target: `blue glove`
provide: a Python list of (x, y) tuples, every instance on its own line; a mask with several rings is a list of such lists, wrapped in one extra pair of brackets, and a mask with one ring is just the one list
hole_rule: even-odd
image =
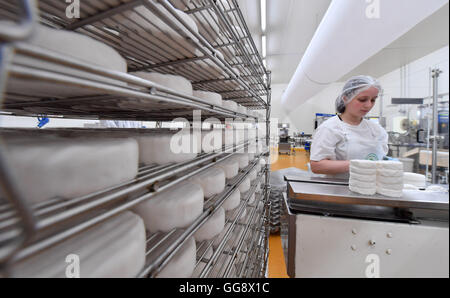
[(383, 160), (395, 161), (399, 161), (398, 158), (394, 158), (386, 156), (385, 157), (384, 155)]

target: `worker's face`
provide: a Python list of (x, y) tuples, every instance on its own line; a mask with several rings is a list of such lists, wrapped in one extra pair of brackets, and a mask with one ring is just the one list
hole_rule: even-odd
[(365, 117), (367, 113), (369, 113), (375, 104), (378, 96), (379, 91), (376, 87), (371, 87), (364, 91), (359, 94), (346, 106), (346, 110), (353, 115), (361, 117)]

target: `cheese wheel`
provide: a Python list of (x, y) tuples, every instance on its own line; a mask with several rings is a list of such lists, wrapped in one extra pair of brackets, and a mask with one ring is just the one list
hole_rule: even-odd
[(224, 227), (225, 223), (225, 211), (223, 208), (219, 208), (202, 226), (198, 229), (194, 235), (195, 240), (199, 242), (206, 240), (209, 240), (220, 234)]
[[(236, 217), (238, 214), (240, 210), (240, 208), (236, 208), (236, 209), (229, 211), (226, 212), (226, 219), (232, 222), (236, 219)], [(237, 222), (242, 223), (244, 223), (246, 218), (247, 212), (246, 208), (245, 207), (241, 214), (237, 221)]]
[(426, 185), (426, 180), (425, 175), (418, 174), (414, 173), (404, 172), (403, 174), (403, 178), (404, 184), (410, 184), (420, 188), (424, 188)]
[(349, 180), (353, 180), (357, 181), (368, 182), (376, 181), (376, 172), (374, 173), (375, 175), (368, 175), (358, 174), (355, 172), (351, 171)]
[(203, 190), (205, 198), (209, 198), (224, 191), (225, 187), (226, 178), (225, 177), (225, 172), (219, 167), (215, 166), (204, 171), (196, 175), (189, 180), (201, 186)]
[(78, 197), (102, 190), (133, 179), (138, 174), (138, 146), (135, 140), (127, 138), (91, 138), (83, 137), (67, 138), (39, 135), (35, 137), (5, 137), (4, 147), (7, 158), (21, 188), (22, 193), (29, 204), (39, 203), (56, 197), (67, 199)]
[(134, 211), (142, 217), (145, 223), (146, 228), (152, 233), (159, 231), (166, 232), (170, 231), (175, 228), (184, 228), (190, 225), (197, 217), (201, 215), (203, 211), (204, 195), (201, 187), (193, 183), (183, 183), (182, 185), (176, 186), (154, 196), (146, 201), (143, 202), (134, 208)]
[(203, 99), (213, 105), (218, 106), (222, 106), (222, 97), (220, 94), (211, 92), (196, 90), (193, 91), (193, 96), (196, 97)]
[(240, 196), (241, 198), (240, 192), (239, 190), (235, 190), (225, 201), (222, 206), (226, 212), (227, 211), (232, 210), (238, 207), (240, 203)]
[[(108, 70), (123, 72), (127, 72), (127, 65), (125, 59), (122, 58), (118, 52), (111, 47), (86, 35), (70, 31), (53, 29), (46, 26), (36, 24), (34, 28), (33, 33), (27, 41), (31, 45), (36, 46), (45, 50), (49, 50), (94, 66), (99, 66)], [(100, 91), (68, 84), (48, 82), (41, 80), (26, 79), (13, 76), (7, 80), (7, 91), (19, 95), (27, 95), (35, 97), (47, 97), (56, 98), (74, 96), (83, 96), (100, 94)], [(71, 67), (44, 60), (26, 56), (18, 52), (13, 57), (13, 62), (19, 64), (64, 74), (71, 76), (77, 76), (87, 80), (98, 81), (106, 83), (127, 85), (123, 82), (90, 73)], [(34, 100), (28, 97), (27, 100)]]
[(374, 195), (377, 191), (376, 187), (370, 188), (363, 188), (352, 185), (349, 185), (349, 189), (354, 192), (365, 195)]
[(378, 176), (377, 179), (377, 183), (389, 185), (403, 185), (403, 176), (396, 176), (390, 177), (382, 176)]
[(217, 164), (217, 167), (220, 167), (225, 172), (225, 176), (227, 179), (231, 179), (235, 177), (238, 174), (239, 170), (239, 162), (237, 159), (231, 158), (229, 158)]
[(372, 161), (368, 160), (350, 160), (350, 166), (353, 166), (354, 168), (365, 169), (376, 169), (377, 167), (377, 162)]
[(239, 168), (241, 169), (246, 168), (249, 164), (249, 159), (248, 154), (239, 154), (238, 153), (237, 158), (239, 162)]
[(397, 184), (386, 184), (378, 183), (378, 181), (376, 185), (378, 189), (379, 188), (380, 188), (388, 190), (397, 191), (401, 191), (403, 188), (403, 183)]
[(399, 170), (403, 171), (403, 163), (399, 161), (377, 161), (377, 168), (380, 169)]
[(191, 96), (193, 95), (193, 91), (191, 82), (185, 78), (180, 76), (164, 74), (153, 72), (152, 73), (148, 72), (134, 72), (129, 74), (131, 74), (140, 78), (145, 79), (173, 90), (174, 91)]
[(401, 190), (393, 190), (380, 187), (377, 187), (376, 192), (382, 195), (390, 197), (402, 197), (403, 193), (403, 191)]
[(362, 168), (355, 167), (351, 165), (350, 166), (350, 174), (354, 174), (353, 173), (361, 175), (373, 175), (375, 177), (377, 173), (377, 171), (376, 169)]
[(145, 264), (146, 250), (146, 237), (145, 228), (142, 219), (132, 212), (126, 211), (70, 238), (44, 251), (10, 267), (9, 272), (10, 277), (29, 278), (65, 278), (70, 261), (74, 264), (75, 256), (79, 261), (80, 267), (79, 277), (84, 278), (132, 278), (137, 276)]
[(223, 100), (223, 104), (222, 105), (223, 107), (232, 111), (237, 112), (238, 107), (237, 103), (231, 100)]
[(398, 170), (382, 169), (378, 169), (377, 172), (377, 176), (394, 177), (403, 177), (403, 172), (402, 170)]
[(249, 191), (251, 184), (250, 179), (247, 177), (246, 177), (239, 186), (238, 188), (241, 193), (242, 194), (247, 192), (248, 191)]
[(139, 147), (139, 163), (150, 164), (155, 163), (159, 165), (164, 165), (170, 163), (180, 163), (194, 159), (198, 155), (192, 149), (192, 144), (193, 134), (181, 131), (176, 133), (163, 133), (137, 136), (134, 138), (138, 141)]
[(357, 188), (375, 188), (377, 184), (375, 180), (370, 182), (366, 182), (360, 181), (350, 180), (348, 184)]
[(248, 177), (249, 177), (250, 180), (253, 181), (257, 178), (257, 171), (255, 168), (251, 170)]
[(195, 241), (193, 237), (190, 237), (187, 241), (179, 250), (169, 262), (156, 276), (158, 278), (189, 278), (193, 273), (195, 268), (196, 262), (196, 245)]

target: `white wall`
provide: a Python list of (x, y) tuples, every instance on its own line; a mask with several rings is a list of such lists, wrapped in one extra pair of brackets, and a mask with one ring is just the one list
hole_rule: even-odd
[[(378, 78), (384, 90), (383, 107), (383, 116), (387, 118), (387, 131), (392, 130), (393, 126), (393, 118), (400, 115), (406, 115), (409, 109), (410, 115), (416, 115), (414, 106), (391, 106), (391, 99), (394, 97), (424, 97), (432, 95), (432, 83), (429, 72), (431, 68), (440, 68), (443, 72), (439, 78), (439, 94), (448, 93), (449, 87), (449, 47), (446, 46), (403, 67)], [(344, 83), (334, 83), (324, 90), (293, 111), (288, 117), (281, 107), (281, 95), (286, 88), (287, 84), (272, 86), (272, 117), (278, 117), (280, 122), (287, 123), (291, 123), (291, 128), (290, 133), (298, 132), (313, 133), (314, 129), (314, 121), (316, 113), (322, 113), (335, 114), (335, 100), (342, 89)], [(380, 109), (380, 103), (378, 101), (368, 116), (379, 117)], [(404, 114), (400, 113), (400, 110), (405, 110)]]

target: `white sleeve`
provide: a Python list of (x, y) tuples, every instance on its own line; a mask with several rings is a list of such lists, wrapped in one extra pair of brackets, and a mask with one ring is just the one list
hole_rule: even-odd
[(311, 146), (311, 150), (310, 161), (320, 161), (325, 159), (336, 160), (336, 146), (339, 141), (338, 133), (329, 127), (322, 125), (317, 130), (314, 136), (313, 135), (313, 140)]

